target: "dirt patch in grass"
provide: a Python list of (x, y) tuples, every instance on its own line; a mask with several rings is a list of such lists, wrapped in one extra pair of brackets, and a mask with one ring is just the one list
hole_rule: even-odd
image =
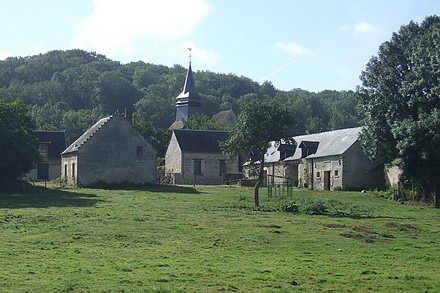
[(392, 228), (396, 228), (401, 231), (419, 231), (420, 229), (417, 225), (411, 224), (404, 224), (393, 222), (387, 222), (386, 224), (385, 222), (385, 227)]
[(340, 235), (347, 238), (350, 238), (366, 242), (367, 243), (371, 243), (383, 240), (384, 239), (389, 239), (394, 238), (394, 235), (387, 233), (378, 232), (371, 229), (367, 227), (361, 226), (355, 226), (351, 229), (355, 232), (350, 231), (341, 233)]

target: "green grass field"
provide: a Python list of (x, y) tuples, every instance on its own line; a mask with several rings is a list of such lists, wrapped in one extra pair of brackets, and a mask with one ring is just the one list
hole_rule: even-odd
[[(440, 211), (429, 206), (402, 204), (386, 200), (377, 193), (341, 192), (318, 192), (296, 189), (292, 198), (267, 198), (266, 188), (261, 189), (261, 211), (253, 211), (253, 189), (240, 187), (178, 186), (161, 186), (134, 190), (58, 189), (31, 188), (24, 193), (0, 194), (0, 257), (1, 261), (0, 292), (367, 292), (440, 292)], [(299, 211), (289, 213), (287, 206)]]

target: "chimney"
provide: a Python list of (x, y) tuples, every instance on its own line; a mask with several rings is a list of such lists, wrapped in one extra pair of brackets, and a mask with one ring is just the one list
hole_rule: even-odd
[(126, 109), (125, 107), (125, 119), (132, 124), (133, 111), (132, 111), (131, 107), (127, 107)]

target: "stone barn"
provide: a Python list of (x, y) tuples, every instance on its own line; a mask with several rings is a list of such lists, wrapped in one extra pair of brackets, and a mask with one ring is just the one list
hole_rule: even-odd
[(154, 182), (156, 175), (156, 151), (132, 125), (131, 115), (116, 113), (100, 120), (62, 152), (61, 157), (62, 165), (61, 176), (67, 185), (83, 187), (98, 185), (103, 183), (110, 184), (127, 183), (142, 184)]
[(165, 171), (175, 184), (198, 184), (211, 185), (222, 184), (236, 178), (240, 178), (242, 173), (241, 164), (238, 156), (233, 160), (227, 160), (219, 146), (219, 142), (226, 140), (229, 134), (225, 131), (207, 130), (195, 130), (173, 129), (172, 136), (165, 157)]

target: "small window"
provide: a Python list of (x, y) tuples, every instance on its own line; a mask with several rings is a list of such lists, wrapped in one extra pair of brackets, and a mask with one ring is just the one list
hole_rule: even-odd
[(43, 152), (47, 152), (48, 150), (48, 144), (44, 143), (40, 143), (39, 146), (39, 151)]
[(335, 177), (339, 177), (339, 171), (338, 170), (334, 170), (334, 175)]
[(66, 163), (64, 166), (64, 178), (67, 178), (68, 176), (68, 172), (67, 174), (68, 170), (68, 166)]
[(319, 173), (318, 171), (316, 177), (319, 178), (321, 177), (320, 171)]
[(75, 163), (72, 163), (72, 178), (75, 178)]
[(202, 175), (202, 169), (201, 167), (202, 159), (193, 159), (193, 174), (196, 175)]
[(220, 160), (219, 161), (219, 176), (224, 176), (226, 173), (226, 161), (222, 159)]
[(143, 156), (143, 148), (142, 146), (138, 146), (137, 149), (137, 158), (142, 158)]

